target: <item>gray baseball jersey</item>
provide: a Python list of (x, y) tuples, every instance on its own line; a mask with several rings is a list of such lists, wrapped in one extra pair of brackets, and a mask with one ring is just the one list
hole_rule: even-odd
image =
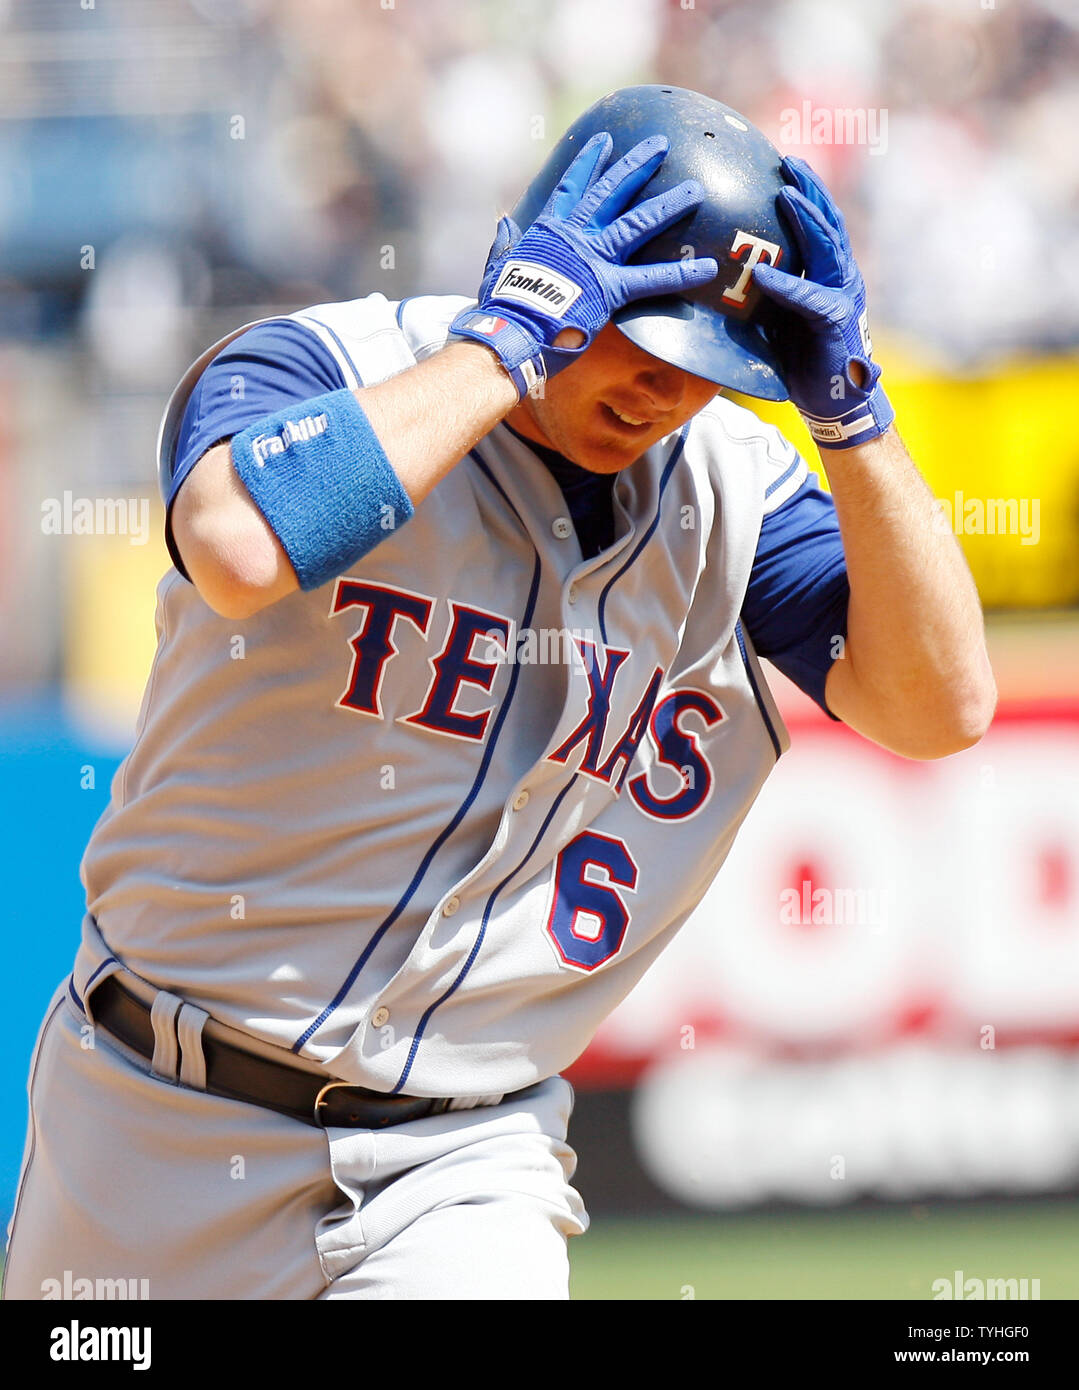
[[(822, 702), (826, 638), (843, 630), (847, 585), (834, 514), (792, 445), (749, 412), (719, 397), (680, 431), (660, 441), (614, 480), (614, 543), (584, 557), (563, 493), (541, 456), (503, 423), (492, 430), (400, 525), (387, 515), (383, 541), (331, 584), (287, 597), (243, 622), (215, 615), (182, 572), (181, 556), (158, 587), (158, 647), (136, 734), (82, 863), (89, 921), (128, 968), (251, 1035), (322, 1064), (331, 1075), (384, 1092), (467, 1097), (509, 1092), (566, 1069), (700, 901), (788, 737), (759, 666), (754, 639)], [(384, 380), (440, 348), (462, 298), (429, 296), (393, 304), (378, 294), (265, 322), (215, 346), (187, 373), (163, 421), (159, 462), (167, 500), (206, 448), (287, 402)], [(76, 966), (73, 990), (85, 988), (87, 969)]]

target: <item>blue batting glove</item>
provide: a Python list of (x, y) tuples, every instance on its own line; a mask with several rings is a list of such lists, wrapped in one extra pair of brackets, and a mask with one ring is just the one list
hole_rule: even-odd
[[(484, 343), (498, 355), (517, 387), (519, 398), (581, 355), (617, 308), (642, 297), (674, 295), (715, 278), (718, 268), (714, 258), (701, 258), (642, 265), (625, 264), (646, 242), (700, 204), (704, 190), (692, 179), (634, 206), (633, 200), (665, 158), (669, 147), (666, 137), (654, 136), (641, 142), (606, 172), (600, 173), (614, 146), (609, 133), (593, 135), (571, 163), (536, 221), (518, 239), (513, 221), (503, 217), (488, 261), (476, 307), (464, 310), (452, 322), (450, 333)], [(555, 339), (566, 329), (577, 329), (582, 339), (574, 348), (555, 346)]]
[(483, 304), (490, 294), (506, 254), (521, 238), (521, 229), (513, 219), (507, 215), (503, 215), (499, 221), (493, 243), (489, 251), (477, 299), (479, 304)]
[[(769, 332), (789, 393), (819, 447), (837, 449), (865, 443), (883, 433), (894, 420), (894, 410), (879, 383), (881, 368), (872, 361), (864, 281), (853, 256), (843, 216), (825, 187), (806, 162), (793, 156), (782, 161), (782, 168), (794, 182), (778, 195), (787, 213), (805, 265), (805, 278), (798, 278), (761, 262), (752, 272), (763, 293), (783, 310), (781, 324)], [(861, 367), (861, 381), (850, 371), (855, 362)]]

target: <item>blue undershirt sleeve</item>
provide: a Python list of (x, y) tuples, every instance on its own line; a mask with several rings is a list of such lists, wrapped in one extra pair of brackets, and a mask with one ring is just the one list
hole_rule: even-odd
[(846, 633), (849, 588), (844, 553), (833, 501), (811, 475), (793, 496), (763, 519), (757, 550), (741, 615), (758, 655), (765, 657), (806, 693), (833, 719), (824, 697), (825, 682), (833, 661), (841, 652)]
[(256, 325), (224, 347), (204, 371), (188, 401), (179, 431), (166, 506), (166, 540), (172, 560), (180, 573), (189, 578), (172, 535), (171, 506), (186, 476), (207, 450), (288, 405), (342, 389), (348, 384), (334, 356), (313, 331), (291, 319), (279, 319)]

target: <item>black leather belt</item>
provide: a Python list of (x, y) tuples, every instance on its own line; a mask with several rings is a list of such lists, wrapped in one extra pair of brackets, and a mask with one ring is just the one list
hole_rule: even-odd
[[(291, 1066), (257, 1055), (203, 1031), (201, 1040), (206, 1067), (206, 1092), (262, 1106), (319, 1128), (336, 1127), (378, 1129), (445, 1112), (453, 1102), (449, 1099), (384, 1094), (341, 1082), (324, 1082), (320, 1077)], [(154, 1054), (154, 1033), (149, 1009), (112, 974), (92, 991), (93, 1019), (124, 1044), (151, 1062)]]

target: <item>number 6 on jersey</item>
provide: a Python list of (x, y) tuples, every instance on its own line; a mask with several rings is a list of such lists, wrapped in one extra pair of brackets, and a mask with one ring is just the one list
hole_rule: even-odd
[(623, 839), (585, 830), (560, 852), (555, 867), (553, 899), (546, 929), (562, 962), (587, 973), (602, 965), (620, 951), (632, 915), (618, 888), (636, 891), (638, 868)]

